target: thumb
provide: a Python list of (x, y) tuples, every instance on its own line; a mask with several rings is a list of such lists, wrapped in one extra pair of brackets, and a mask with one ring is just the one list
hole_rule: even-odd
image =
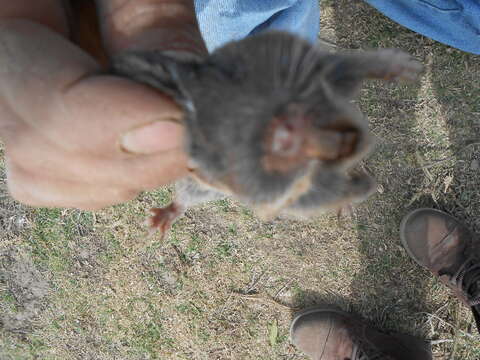
[(179, 123), (173, 120), (167, 119), (169, 120), (159, 120), (148, 124), (133, 128), (121, 136), (120, 143), (121, 149), (128, 153), (139, 154), (152, 154), (170, 150), (181, 146), (181, 141), (183, 137), (183, 126)]

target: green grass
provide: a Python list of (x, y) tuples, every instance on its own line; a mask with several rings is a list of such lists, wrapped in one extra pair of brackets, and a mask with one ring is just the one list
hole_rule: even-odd
[[(467, 145), (480, 139), (480, 59), (426, 39), (393, 23), (364, 3), (339, 0), (323, 2), (322, 34), (341, 48), (366, 49), (374, 47), (396, 47), (404, 49), (426, 64), (425, 74), (418, 84), (389, 84), (370, 82), (362, 89), (359, 103), (379, 141), (364, 165), (374, 174), (382, 190), (357, 207), (352, 217), (339, 222), (333, 213), (306, 222), (281, 220), (262, 224), (248, 209), (229, 200), (222, 200), (189, 210), (187, 216), (179, 220), (164, 241), (147, 237), (142, 223), (150, 207), (165, 205), (172, 199), (170, 188), (142, 194), (137, 200), (94, 213), (71, 210), (32, 209), (19, 205), (7, 197), (0, 197), (0, 211), (8, 215), (1, 219), (0, 250), (0, 319), (8, 319), (24, 312), (30, 301), (28, 289), (45, 280), (49, 287), (48, 293), (34, 299), (34, 311), (19, 332), (0, 327), (0, 359), (132, 359), (307, 359), (289, 344), (288, 331), (293, 311), (314, 304), (334, 304), (343, 309), (357, 313), (384, 330), (408, 333), (434, 341), (433, 352), (438, 359), (479, 360), (480, 336), (475, 332), (471, 315), (441, 284), (413, 262), (401, 247), (397, 226), (405, 212), (420, 206), (432, 206), (452, 213), (480, 234), (480, 172), (470, 165), (478, 158), (479, 145)], [(32, 280), (23, 288), (13, 272), (20, 267)], [(4, 182), (0, 182), (0, 196), (5, 194)]]

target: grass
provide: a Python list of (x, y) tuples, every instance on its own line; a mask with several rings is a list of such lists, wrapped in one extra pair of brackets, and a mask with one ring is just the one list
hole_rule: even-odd
[(376, 150), (364, 164), (379, 182), (379, 192), (356, 208), (352, 218), (339, 222), (332, 213), (307, 222), (287, 221), (260, 222), (250, 211), (229, 200), (224, 200), (192, 209), (175, 226), (169, 237), (162, 243), (147, 237), (142, 222), (149, 206), (167, 204), (172, 193), (167, 189), (144, 194), (135, 201), (94, 213), (71, 210), (33, 209), (19, 205), (6, 195), (2, 173), (0, 197), (0, 359), (307, 359), (288, 342), (288, 328), (294, 311), (313, 304), (328, 303), (359, 314), (384, 330), (404, 332), (432, 340), (435, 359), (480, 359), (480, 337), (475, 331), (470, 313), (437, 281), (413, 262), (399, 244), (398, 224), (405, 212), (420, 206), (432, 206), (452, 213), (480, 234), (480, 172), (473, 164), (479, 160), (480, 119), (480, 58), (452, 49), (404, 29), (361, 2), (323, 1), (322, 35), (342, 48), (366, 49), (376, 47), (393, 47), (405, 49), (426, 64), (426, 71), (419, 84), (401, 85), (371, 82), (362, 91), (359, 104), (369, 119), (372, 131), (379, 138)]

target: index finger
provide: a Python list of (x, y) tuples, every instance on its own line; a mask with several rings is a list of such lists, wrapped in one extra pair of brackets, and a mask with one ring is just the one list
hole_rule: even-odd
[(98, 63), (92, 58), (71, 43), (64, 37), (50, 30), (44, 26), (27, 20), (13, 19), (2, 19), (0, 24), (0, 98), (21, 118), (26, 120), (32, 117), (46, 119), (50, 118), (50, 107), (45, 105), (52, 101), (63, 90), (96, 72), (100, 69)]
[[(89, 151), (121, 156), (118, 144), (120, 137), (127, 131), (165, 118), (177, 120), (182, 116), (179, 108), (169, 98), (146, 86), (113, 76), (93, 76), (100, 70), (100, 66), (92, 58), (61, 36), (38, 24), (21, 20), (5, 20), (0, 23), (0, 105), (17, 116), (0, 117), (0, 125), (18, 127), (24, 122), (41, 133), (52, 142), (72, 151)], [(168, 131), (163, 137), (169, 136)]]

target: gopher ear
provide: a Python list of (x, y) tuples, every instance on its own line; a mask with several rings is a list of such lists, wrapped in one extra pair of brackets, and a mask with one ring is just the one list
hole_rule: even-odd
[(170, 95), (178, 101), (183, 101), (189, 98), (188, 92), (185, 86), (185, 81), (193, 76), (197, 71), (201, 62), (200, 58), (188, 55), (188, 59), (183, 59), (184, 57), (157, 51), (148, 51), (140, 52), (136, 52), (126, 52), (113, 58), (111, 68), (111, 72), (154, 87)]

